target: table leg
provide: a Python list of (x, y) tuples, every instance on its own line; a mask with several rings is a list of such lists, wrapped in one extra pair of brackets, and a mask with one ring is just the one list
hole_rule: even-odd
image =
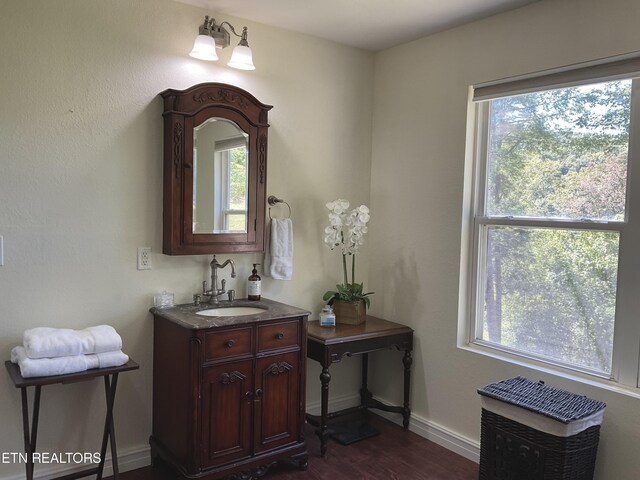
[(360, 395), (360, 399), (361, 407), (366, 407), (371, 401), (372, 397), (372, 393), (368, 389), (368, 353), (365, 353), (361, 355), (362, 357), (362, 370)]
[(105, 392), (107, 404), (107, 409), (101, 449), (100, 463), (98, 467), (96, 480), (101, 480), (102, 478), (105, 460), (107, 446), (107, 442), (110, 441), (112, 457), (113, 473), (114, 480), (119, 479), (115, 441), (113, 415), (113, 409), (118, 377), (118, 373), (113, 373), (111, 382), (108, 375), (104, 375)]
[(406, 431), (409, 426), (409, 421), (411, 412), (409, 398), (410, 400), (410, 372), (412, 363), (411, 350), (406, 349), (403, 357), (404, 371), (404, 401), (402, 414), (403, 416), (403, 426)]
[(35, 451), (37, 435), (37, 430), (39, 418), (39, 411), (41, 392), (41, 386), (35, 386), (35, 393), (33, 409), (33, 417), (31, 427), (31, 434), (29, 431), (28, 396), (27, 387), (21, 387), (23, 424), (23, 431), (25, 452), (27, 456), (27, 461), (25, 466), (26, 470), (26, 476), (27, 480), (33, 480), (34, 470), (33, 454)]
[(321, 413), (320, 428), (316, 431), (320, 439), (320, 444), (321, 456), (324, 457), (327, 450), (327, 443), (329, 435), (328, 432), (328, 411), (329, 389), (329, 384), (331, 377), (328, 366), (324, 366), (320, 375), (321, 387)]
[[(113, 476), (114, 480), (119, 480), (119, 471), (117, 455), (116, 442), (113, 413), (111, 417), (110, 428), (110, 437), (109, 435), (112, 459)], [(116, 386), (115, 381), (111, 384), (113, 391), (113, 398), (112, 402), (115, 403), (115, 390)], [(117, 378), (117, 373), (113, 376)], [(107, 380), (106, 376), (104, 380)], [(107, 386), (105, 382), (105, 388)], [(106, 388), (105, 391), (106, 394)]]

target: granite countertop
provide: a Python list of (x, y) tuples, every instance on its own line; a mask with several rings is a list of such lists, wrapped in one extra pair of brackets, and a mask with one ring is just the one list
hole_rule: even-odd
[[(223, 327), (284, 318), (290, 318), (310, 315), (309, 311), (293, 306), (267, 299), (263, 297), (260, 301), (252, 301), (245, 299), (240, 299), (232, 301), (220, 301), (218, 305), (203, 302), (199, 306), (192, 303), (160, 308), (156, 307), (151, 308), (150, 312), (189, 329), (202, 329), (216, 327)], [(215, 308), (224, 308), (227, 307), (255, 307), (265, 309), (262, 313), (247, 315), (217, 317), (212, 317), (195, 314), (199, 311)]]

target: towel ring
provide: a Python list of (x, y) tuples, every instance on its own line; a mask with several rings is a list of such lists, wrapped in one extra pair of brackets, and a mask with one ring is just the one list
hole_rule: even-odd
[[(274, 206), (279, 203), (283, 203), (288, 207), (288, 211), (289, 213), (287, 218), (291, 218), (291, 213), (292, 213), (290, 205), (285, 201), (282, 199), (280, 199), (273, 195), (270, 195), (267, 199), (267, 201), (270, 206)], [(268, 212), (270, 220), (271, 218), (272, 220), (271, 211), (271, 207), (270, 207)]]

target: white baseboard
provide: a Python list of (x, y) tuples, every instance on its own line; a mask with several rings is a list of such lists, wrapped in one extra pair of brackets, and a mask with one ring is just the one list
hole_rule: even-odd
[[(474, 462), (479, 464), (480, 450), (480, 444), (468, 438), (412, 413), (410, 419), (409, 430)], [(402, 415), (378, 410), (374, 410), (373, 412), (399, 425), (402, 425)]]
[[(150, 465), (150, 451), (149, 444), (137, 447), (129, 448), (118, 452), (118, 465), (120, 473), (144, 467)], [(93, 467), (88, 465), (77, 465), (69, 466), (69, 464), (36, 464), (34, 468), (34, 479), (39, 480), (49, 480), (53, 478), (74, 473)], [(113, 472), (111, 458), (108, 454), (105, 460), (104, 477), (111, 476)], [(25, 476), (24, 471), (22, 473), (10, 476), (0, 477), (3, 480), (24, 480)]]
[[(357, 406), (360, 404), (360, 397), (356, 394), (351, 394), (347, 395), (343, 395), (330, 398), (329, 403), (329, 411), (336, 411)], [(306, 411), (315, 415), (320, 415), (321, 401), (307, 402)]]
[[(470, 460), (479, 463), (479, 457), (480, 447), (479, 443), (450, 430), (429, 420), (412, 413), (410, 419), (409, 430)], [(335, 411), (359, 405), (361, 398), (357, 395), (347, 395), (331, 399), (329, 403), (329, 411)], [(371, 411), (399, 425), (402, 425), (402, 415), (375, 409)], [(313, 412), (319, 412), (320, 408), (320, 401), (307, 403), (307, 410)], [(383, 399), (377, 398), (382, 403), (391, 404)]]

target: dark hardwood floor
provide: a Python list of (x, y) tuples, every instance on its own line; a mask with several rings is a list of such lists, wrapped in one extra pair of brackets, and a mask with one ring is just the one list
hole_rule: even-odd
[[(314, 427), (306, 424), (305, 431), (309, 454), (309, 467), (307, 471), (290, 470), (285, 467), (272, 470), (265, 476), (265, 480), (355, 480), (478, 480), (478, 465), (446, 449), (411, 432), (406, 432), (400, 427), (376, 415), (369, 414), (369, 423), (380, 431), (380, 435), (345, 446), (333, 440), (329, 441), (328, 451), (325, 458), (320, 458), (318, 438), (314, 433)], [(121, 480), (174, 480), (174, 476), (165, 468), (158, 465), (120, 474)]]

